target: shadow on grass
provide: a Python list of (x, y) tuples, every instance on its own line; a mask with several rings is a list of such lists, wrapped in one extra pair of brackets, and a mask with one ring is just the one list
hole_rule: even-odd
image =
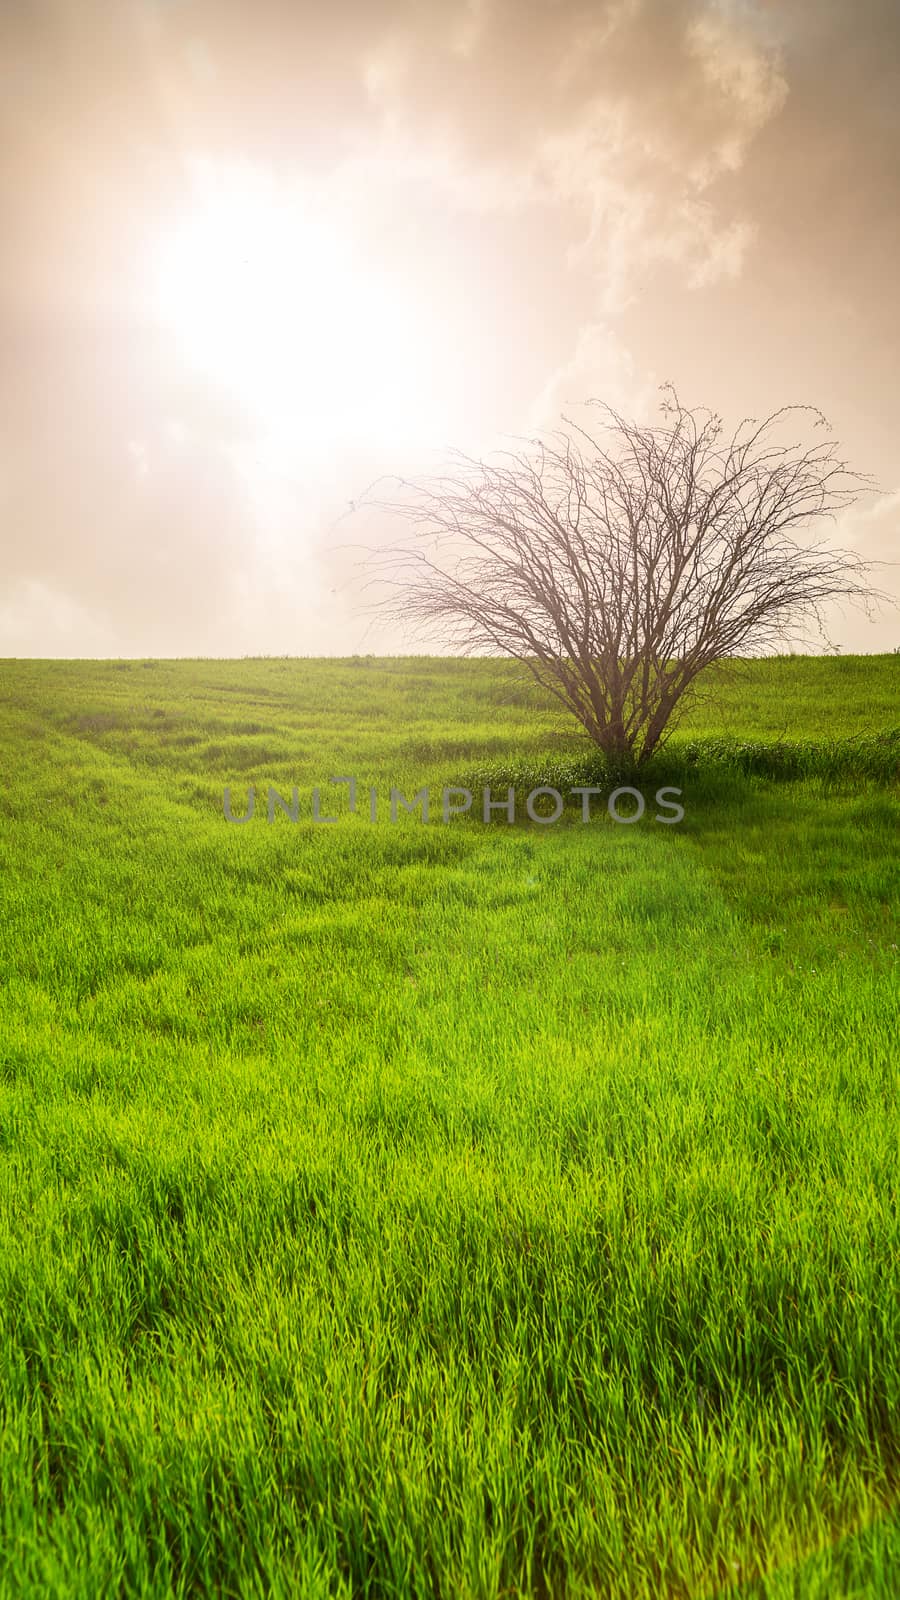
[(642, 767), (609, 759), (596, 749), (573, 753), (547, 753), (536, 758), (532, 753), (514, 752), (504, 759), (489, 760), (452, 780), (476, 793), (488, 785), (494, 793), (510, 786), (526, 794), (538, 787), (554, 788), (562, 792), (581, 786), (613, 787), (629, 785), (648, 792), (665, 785), (682, 786), (687, 783), (713, 800), (740, 793), (742, 779), (757, 777), (781, 783), (811, 778), (844, 786), (896, 785), (900, 779), (900, 728), (874, 735), (816, 741), (768, 741), (715, 737), (674, 740)]

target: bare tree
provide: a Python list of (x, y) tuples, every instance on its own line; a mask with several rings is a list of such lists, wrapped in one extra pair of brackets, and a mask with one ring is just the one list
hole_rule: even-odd
[[(665, 386), (661, 426), (640, 426), (600, 402), (587, 402), (601, 414), (599, 434), (563, 418), (564, 428), (483, 461), (454, 451), (445, 470), (424, 479), (378, 479), (360, 502), (413, 525), (409, 539), (376, 555), (374, 581), (385, 585), (375, 608), (380, 616), (415, 626), (419, 635), (466, 653), (494, 653), (515, 658), (571, 713), (605, 755), (639, 765), (650, 759), (674, 725), (676, 710), (702, 670), (728, 658), (763, 653), (806, 621), (821, 620), (821, 606), (840, 597), (869, 602), (877, 593), (866, 581), (871, 567), (852, 553), (795, 537), (812, 522), (844, 509), (873, 484), (841, 461), (822, 414), (809, 406), (784, 407), (762, 422), (746, 418), (729, 437), (716, 413), (684, 408), (671, 386)], [(803, 445), (780, 439), (798, 417), (827, 434)]]

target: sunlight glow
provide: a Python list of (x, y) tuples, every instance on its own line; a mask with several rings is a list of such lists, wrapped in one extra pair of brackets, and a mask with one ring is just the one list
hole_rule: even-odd
[(440, 330), (416, 298), (412, 282), (393, 283), (290, 190), (251, 167), (214, 168), (205, 163), (198, 169), (196, 205), (160, 240), (154, 262), (153, 297), (157, 319), (187, 364), (240, 399), (262, 432), (322, 445), (334, 440), (394, 444), (423, 441), (442, 431)]

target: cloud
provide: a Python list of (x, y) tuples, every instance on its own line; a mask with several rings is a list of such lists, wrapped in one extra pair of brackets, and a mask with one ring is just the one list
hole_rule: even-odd
[(752, 237), (752, 223), (697, 200), (722, 175), (738, 171), (756, 134), (782, 109), (788, 92), (778, 46), (732, 7), (626, 0), (599, 6), (572, 0), (558, 7), (510, 0), (485, 0), (464, 18), (465, 49), (454, 48), (451, 35), (394, 26), (367, 60), (365, 79), (370, 99), (395, 142), (405, 137), (425, 161), (431, 140), (434, 178), (462, 205), (466, 195), (505, 194), (523, 205), (542, 200), (582, 214), (582, 248), (593, 260), (606, 310), (615, 304), (628, 272), (655, 259), (676, 260), (700, 284), (737, 271)]
[(552, 376), (536, 400), (529, 421), (535, 430), (556, 426), (562, 413), (570, 413), (590, 398), (602, 398), (614, 408), (627, 415), (650, 415), (656, 411), (659, 399), (655, 375), (639, 375), (628, 347), (609, 323), (599, 322), (585, 325), (580, 331), (573, 354)]
[[(900, 351), (898, 160), (900, 37), (893, 0), (573, 0), (262, 0), (250, 9), (243, 0), (27, 0), (0, 8), (0, 338), (0, 556), (6, 597), (61, 636), (105, 637), (189, 641), (192, 629), (227, 649), (276, 618), (285, 639), (295, 614), (323, 650), (348, 635), (315, 552), (333, 513), (377, 464), (347, 448), (289, 478), (269, 466), (250, 488), (242, 464), (258, 442), (238, 401), (188, 379), (156, 349), (139, 286), (149, 235), (190, 206), (192, 161), (246, 161), (289, 183), (299, 178), (378, 270), (413, 275), (440, 335), (428, 355), (448, 396), (448, 425), (465, 446), (591, 394), (646, 408), (662, 376), (726, 411), (797, 397), (821, 402), (888, 483), (900, 480), (896, 372)], [(896, 538), (888, 516), (873, 525), (876, 546)], [(291, 528), (301, 529), (308, 555), (294, 560)]]

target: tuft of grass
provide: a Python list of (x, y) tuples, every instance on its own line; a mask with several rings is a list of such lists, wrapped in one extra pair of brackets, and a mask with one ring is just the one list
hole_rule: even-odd
[(840, 738), (779, 740), (739, 739), (732, 736), (712, 736), (684, 741), (673, 746), (669, 759), (674, 767), (707, 769), (721, 766), (749, 776), (759, 776), (782, 781), (806, 778), (890, 785), (900, 782), (900, 727)]
[[(689, 739), (675, 738), (642, 767), (606, 756), (596, 750), (544, 751), (536, 756), (527, 751), (483, 761), (447, 779), (473, 793), (475, 810), (479, 815), (483, 790), (490, 789), (492, 798), (503, 797), (511, 787), (516, 793), (518, 819), (522, 820), (525, 797), (538, 788), (553, 788), (562, 796), (568, 814), (581, 814), (582, 799), (570, 791), (591, 786), (607, 795), (620, 786), (636, 787), (647, 800), (661, 787), (673, 787), (698, 799), (723, 801), (740, 789), (741, 780), (749, 778), (781, 783), (810, 780), (848, 792), (861, 792), (875, 786), (894, 790), (900, 782), (900, 728), (879, 733), (832, 739), (781, 740), (741, 739), (724, 735)], [(877, 814), (883, 823), (899, 819), (887, 800)]]

